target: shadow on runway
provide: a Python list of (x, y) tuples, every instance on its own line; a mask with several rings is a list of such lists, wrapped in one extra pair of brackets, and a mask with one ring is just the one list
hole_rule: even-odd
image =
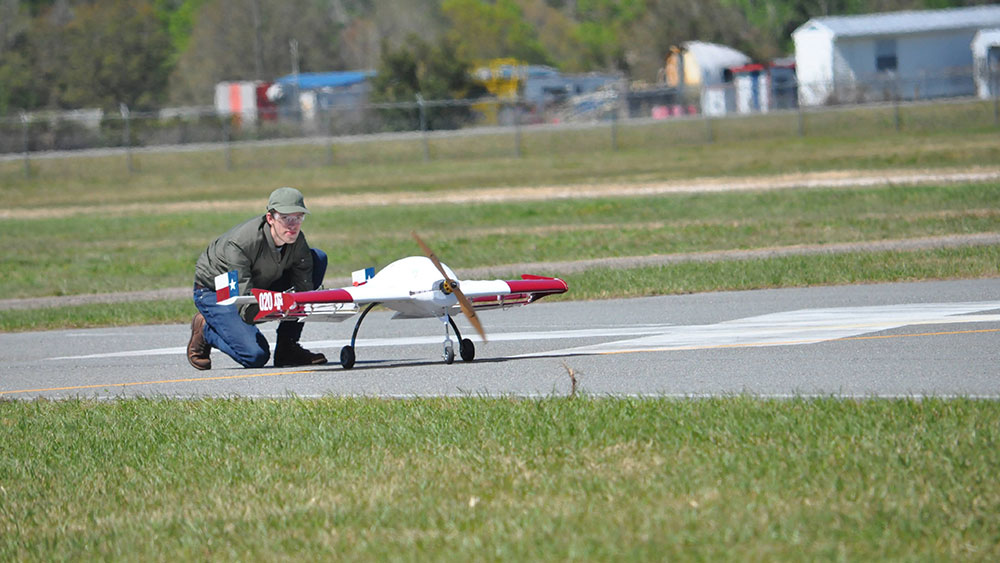
[(399, 359), (369, 360), (357, 360), (353, 368), (345, 370), (338, 361), (319, 366), (301, 366), (314, 372), (333, 373), (351, 373), (361, 371), (366, 371), (437, 366), (447, 369), (457, 368), (461, 365), (492, 364), (501, 364), (520, 361), (540, 359), (559, 358), (568, 358), (584, 356), (592, 356), (592, 354), (573, 354), (561, 353), (552, 355), (538, 354), (527, 357), (505, 357), (477, 358), (470, 362), (459, 360), (450, 365), (441, 360)]

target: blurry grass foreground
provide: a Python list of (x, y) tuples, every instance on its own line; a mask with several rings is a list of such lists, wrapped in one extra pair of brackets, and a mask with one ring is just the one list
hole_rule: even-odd
[(579, 396), (532, 401), (500, 398), (266, 400), (0, 402), (0, 559), (23, 561), (78, 559), (351, 559), (430, 560), (705, 559), (996, 560), (1000, 555), (1000, 488), (994, 474), (1000, 463), (1000, 402), (946, 399), (849, 401), (828, 399), (762, 400), (744, 397), (688, 401), (661, 399), (601, 399)]

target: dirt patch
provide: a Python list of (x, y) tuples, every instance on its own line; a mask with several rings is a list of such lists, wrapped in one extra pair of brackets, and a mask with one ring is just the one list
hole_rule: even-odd
[[(702, 178), (662, 182), (582, 184), (550, 186), (470, 188), (434, 192), (418, 191), (386, 192), (306, 197), (311, 209), (400, 205), (459, 204), (515, 201), (544, 201), (556, 199), (582, 199), (608, 197), (636, 197), (683, 193), (773, 190), (803, 188), (845, 188), (875, 186), (1000, 181), (1000, 167), (978, 167), (969, 169), (899, 170), (859, 171), (851, 170), (800, 173), (765, 176)], [(8, 208), (0, 210), (0, 219), (29, 219), (56, 218), (99, 213), (125, 214), (140, 213), (176, 213), (188, 211), (224, 211), (259, 210), (262, 204), (259, 199), (203, 202), (143, 203), (75, 206), (52, 208)]]

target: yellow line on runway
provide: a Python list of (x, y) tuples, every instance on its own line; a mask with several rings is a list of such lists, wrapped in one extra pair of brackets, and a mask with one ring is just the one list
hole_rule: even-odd
[(306, 370), (304, 371), (280, 372), (253, 374), (245, 374), (225, 376), (190, 378), (150, 381), (132, 382), (74, 386), (17, 390), (5, 391), (0, 391), (0, 396), (10, 394), (80, 390), (102, 388), (125, 387), (147, 385), (199, 382), (204, 381), (217, 381), (250, 378), (269, 377), (281, 375), (288, 375), (313, 373), (318, 370)]
[[(747, 347), (785, 345), (821, 342), (826, 341), (881, 339), (968, 334), (1000, 332), (1000, 329), (980, 329), (974, 330), (954, 331), (891, 335), (859, 336), (828, 340), (807, 339), (790, 341), (746, 343), (696, 347), (692, 346), (655, 348), (636, 350), (609, 351), (601, 355), (605, 355), (665, 351), (678, 351), (704, 349), (739, 348)], [(282, 372), (191, 378), (106, 384), (0, 391), (0, 396), (24, 393), (33, 393), (80, 390), (103, 388), (126, 387), (148, 385), (230, 380), (238, 379), (270, 377), (282, 375), (291, 375), (313, 373), (319, 370), (301, 370), (303, 371)]]
[(1000, 329), (978, 329), (976, 330), (953, 331), (939, 332), (917, 333), (913, 334), (891, 335), (859, 336), (843, 338), (839, 340), (854, 340), (877, 339), (900, 338), (918, 336), (928, 336), (951, 335), (966, 334), (983, 333), (1000, 332)]

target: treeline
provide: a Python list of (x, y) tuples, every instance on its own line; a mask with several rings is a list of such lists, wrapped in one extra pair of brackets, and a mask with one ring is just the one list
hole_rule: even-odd
[(0, 115), (26, 110), (96, 107), (112, 109), (123, 103), (137, 110), (173, 105), (211, 104), (215, 83), (225, 80), (273, 79), (290, 73), (350, 69), (379, 69), (378, 98), (412, 100), (416, 91), (429, 100), (446, 94), (461, 97), (477, 93), (464, 72), (471, 64), (498, 57), (513, 57), (529, 63), (551, 65), (568, 72), (616, 71), (634, 80), (655, 81), (669, 46), (695, 39), (728, 44), (762, 60), (791, 53), (790, 32), (812, 16), (973, 5), (990, 2), (940, 0), (416, 0), (63, 0), (0, 0)]

